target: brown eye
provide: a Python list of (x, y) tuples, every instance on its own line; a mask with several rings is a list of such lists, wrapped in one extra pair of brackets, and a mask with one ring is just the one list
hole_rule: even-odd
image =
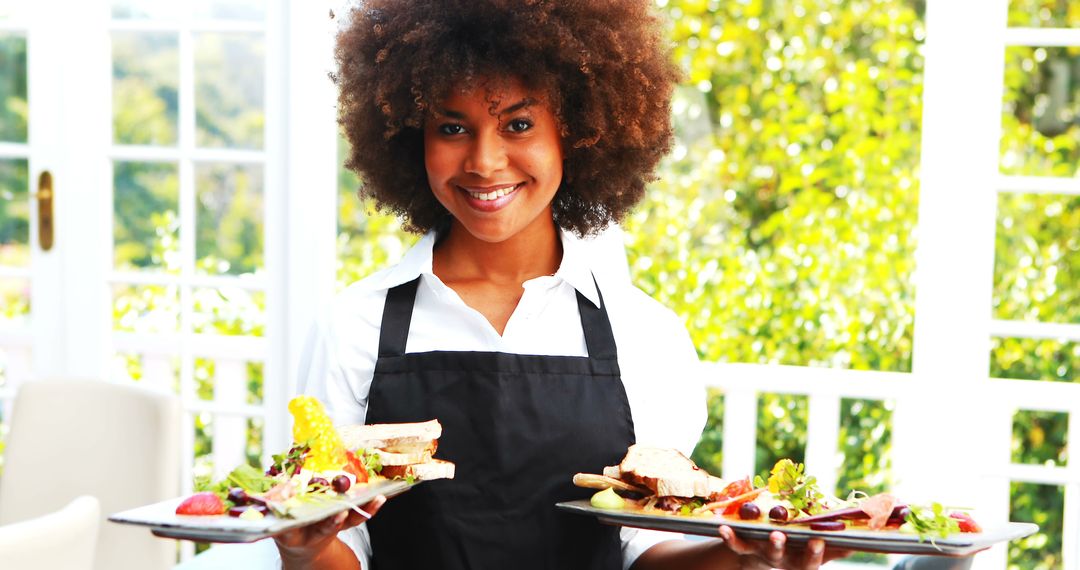
[(444, 124), (439, 126), (438, 130), (440, 134), (449, 135), (455, 135), (462, 134), (466, 131), (463, 126), (458, 124)]
[(520, 133), (529, 130), (533, 126), (531, 122), (525, 119), (515, 119), (508, 124), (507, 129), (511, 132)]

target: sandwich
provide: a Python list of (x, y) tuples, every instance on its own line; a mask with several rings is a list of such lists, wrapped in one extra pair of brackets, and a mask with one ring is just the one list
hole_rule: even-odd
[(641, 500), (644, 507), (673, 512), (698, 509), (702, 506), (732, 499), (752, 490), (740, 481), (730, 484), (720, 478), (709, 474), (676, 449), (654, 447), (636, 444), (629, 447), (626, 455), (618, 465), (604, 467), (602, 475), (581, 473), (574, 475), (574, 484), (581, 487), (603, 490), (609, 488), (628, 498)]
[(412, 480), (452, 479), (455, 474), (455, 464), (434, 457), (443, 428), (436, 419), (425, 422), (363, 425), (357, 424), (338, 427), (338, 432), (347, 449), (361, 450), (365, 456), (378, 456), (379, 474), (388, 478), (402, 478)]

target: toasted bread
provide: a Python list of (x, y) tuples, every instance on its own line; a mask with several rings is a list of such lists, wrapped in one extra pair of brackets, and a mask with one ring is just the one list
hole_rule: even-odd
[(406, 465), (394, 465), (388, 466), (384, 465), (381, 472), (382, 476), (390, 478), (412, 478), (418, 481), (422, 481), (438, 479), (450, 479), (454, 478), (455, 472), (455, 464), (437, 459), (433, 459), (429, 462)]
[[(655, 492), (657, 496), (692, 497), (708, 497), (711, 493), (710, 487), (714, 485), (708, 473), (701, 469), (691, 460), (677, 450), (636, 445), (631, 445), (627, 454), (618, 467), (622, 480), (647, 488)], [(610, 469), (605, 469), (606, 476)]]
[(338, 432), (347, 449), (353, 450), (361, 448), (368, 449), (378, 449), (400, 453), (410, 453), (428, 449), (433, 453), (436, 441), (441, 436), (442, 426), (436, 419), (425, 422), (417, 423), (383, 424), (362, 425), (358, 424), (339, 426)]
[(397, 453), (380, 450), (376, 450), (372, 452), (380, 457), (380, 463), (383, 467), (392, 466), (400, 466), (414, 464), (426, 463), (432, 461), (432, 452), (425, 450), (417, 452)]

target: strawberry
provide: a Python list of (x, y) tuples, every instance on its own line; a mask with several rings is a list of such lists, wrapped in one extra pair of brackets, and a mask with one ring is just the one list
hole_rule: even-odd
[(183, 515), (220, 515), (226, 512), (225, 505), (221, 498), (215, 493), (211, 492), (199, 492), (189, 497), (179, 504), (176, 510), (176, 514)]
[(971, 532), (975, 533), (982, 532), (981, 528), (971, 516), (965, 513), (959, 512), (950, 512), (950, 517), (957, 520), (959, 523), (959, 530), (962, 532)]

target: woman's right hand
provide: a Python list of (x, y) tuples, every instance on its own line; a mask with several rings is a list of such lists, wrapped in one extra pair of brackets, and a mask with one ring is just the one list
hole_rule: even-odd
[[(348, 510), (318, 522), (289, 530), (273, 537), (280, 553), (284, 569), (297, 568), (335, 568), (358, 567), (351, 549), (336, 539), (338, 532), (357, 526), (373, 517), (386, 501), (385, 496), (379, 495), (369, 502), (359, 507), (367, 516), (352, 510)], [(343, 564), (350, 558), (354, 561), (352, 565)]]

